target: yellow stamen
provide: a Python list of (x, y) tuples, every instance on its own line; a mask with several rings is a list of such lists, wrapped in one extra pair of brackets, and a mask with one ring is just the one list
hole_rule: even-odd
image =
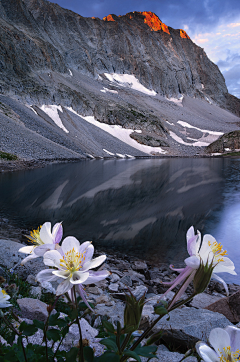
[(236, 352), (231, 351), (231, 347), (229, 346), (223, 348), (224, 352), (220, 352), (221, 356), (220, 357), (220, 362), (238, 362), (240, 357), (240, 351), (239, 349), (235, 351)]
[(1, 291), (3, 295), (8, 295), (5, 290), (2, 289)]
[[(218, 244), (215, 240), (215, 242), (211, 243), (211, 241), (208, 241), (208, 245), (211, 247), (212, 251), (216, 257), (223, 256), (227, 255), (227, 251), (226, 250), (222, 250), (223, 246), (219, 243)], [(220, 260), (223, 261), (223, 259)]]
[(42, 226), (39, 226), (37, 229), (30, 232), (30, 236), (27, 236), (28, 240), (34, 244), (38, 245), (42, 245), (45, 243), (41, 240), (40, 235), (40, 231)]
[(86, 251), (85, 251), (82, 253), (76, 252), (74, 248), (73, 249), (69, 251), (66, 253), (65, 254), (61, 260), (60, 258), (60, 266), (65, 267), (69, 272), (70, 270), (71, 275), (76, 271), (77, 271), (82, 268), (82, 263), (85, 259), (84, 255)]

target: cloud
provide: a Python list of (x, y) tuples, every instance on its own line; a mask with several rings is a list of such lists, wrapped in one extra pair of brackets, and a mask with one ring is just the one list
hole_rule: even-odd
[(227, 26), (232, 28), (237, 27), (239, 27), (240, 25), (240, 23), (230, 23), (232, 24), (228, 24)]

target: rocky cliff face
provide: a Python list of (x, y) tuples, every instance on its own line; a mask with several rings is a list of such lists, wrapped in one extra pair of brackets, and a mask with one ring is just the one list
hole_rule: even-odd
[(1, 20), (0, 24), (1, 38), (0, 58), (1, 80), (1, 91), (12, 91), (26, 95), (31, 92), (31, 98), (40, 94), (53, 97), (55, 92), (50, 84), (42, 81), (39, 72), (51, 70), (64, 74), (68, 74), (68, 68), (76, 70), (88, 76), (96, 78), (99, 74), (106, 73), (134, 74), (139, 81), (148, 88), (155, 90), (158, 94), (169, 97), (178, 97), (182, 94), (202, 98), (207, 97), (221, 106), (239, 114), (239, 102), (235, 100), (234, 107), (232, 98), (228, 94), (224, 79), (217, 66), (208, 59), (203, 49), (195, 45), (183, 30), (176, 30), (166, 25), (154, 14), (150, 12), (135, 12), (120, 16), (110, 15), (101, 20), (97, 18), (85, 18), (61, 7), (44, 0), (0, 0), (0, 6)]
[[(109, 15), (102, 20), (97, 18), (86, 18), (45, 0), (0, 0), (0, 91), (2, 95), (0, 101), (0, 149), (7, 152), (13, 151), (25, 158), (37, 157), (29, 149), (20, 154), (18, 135), (28, 133), (27, 137), (35, 139), (39, 146), (37, 156), (41, 154), (41, 142), (43, 136), (45, 144), (44, 154), (48, 154), (50, 148), (53, 156), (57, 153), (54, 143), (71, 150), (71, 156), (91, 154), (95, 157), (100, 157), (112, 154), (122, 153), (141, 156), (145, 154), (193, 155), (225, 132), (229, 132), (239, 128), (240, 100), (228, 93), (224, 79), (217, 66), (208, 59), (203, 49), (194, 44), (184, 30), (171, 28), (165, 24), (152, 12), (133, 12), (123, 16)], [(135, 130), (126, 142), (136, 148), (127, 148), (125, 139), (108, 129), (111, 137), (104, 135), (104, 130), (99, 142), (99, 131), (87, 122), (84, 116), (91, 116), (97, 121), (111, 125), (117, 125)], [(116, 144), (114, 136), (120, 139), (126, 144)], [(139, 145), (147, 145), (155, 150), (139, 148)], [(61, 154), (69, 157), (65, 150), (61, 149)], [(33, 106), (30, 110), (22, 105)], [(15, 122), (21, 131), (16, 131)]]

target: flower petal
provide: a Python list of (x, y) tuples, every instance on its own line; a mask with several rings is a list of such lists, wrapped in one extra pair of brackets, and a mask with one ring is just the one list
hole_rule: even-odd
[(203, 361), (206, 362), (219, 362), (219, 358), (216, 352), (203, 342), (200, 341), (196, 343), (196, 348), (197, 352), (202, 359), (203, 357)]
[(225, 281), (217, 275), (214, 273), (212, 273), (212, 277), (211, 278), (215, 279), (222, 283), (225, 289), (227, 295), (229, 295), (228, 287)]
[(40, 282), (41, 283), (45, 281), (54, 281), (58, 280), (58, 277), (53, 274), (53, 269), (46, 269), (41, 271), (37, 274), (36, 279), (36, 280)]
[(66, 237), (63, 241), (61, 247), (64, 254), (73, 249), (74, 248), (77, 253), (79, 250), (80, 244), (78, 240), (74, 237), (72, 236), (68, 236), (70, 237)]
[(79, 249), (79, 253), (81, 253), (81, 254), (85, 252), (90, 245), (93, 244), (89, 241), (86, 241), (80, 245)]
[(45, 265), (52, 266), (54, 266), (61, 270), (64, 269), (66, 269), (59, 264), (61, 264), (60, 259), (62, 259), (62, 257), (58, 250), (52, 250), (51, 251), (47, 251), (44, 255), (43, 261)]
[(35, 248), (36, 247), (31, 245), (29, 246), (25, 246), (19, 249), (18, 252), (29, 254), (31, 254)]
[(53, 242), (53, 238), (51, 232), (51, 222), (45, 222), (42, 226), (40, 230), (40, 237), (43, 243), (46, 244), (52, 244)]
[(70, 274), (70, 272), (66, 270), (67, 271), (63, 270), (65, 271), (61, 270), (53, 270), (52, 273), (60, 278), (66, 279), (69, 278)]
[(62, 223), (56, 223), (53, 228), (52, 232), (53, 240), (54, 244), (59, 244), (62, 238), (63, 234), (63, 232)]
[(214, 268), (214, 272), (217, 273), (221, 272), (225, 272), (229, 273), (233, 275), (237, 275), (238, 274), (234, 271), (235, 267), (234, 264), (229, 258), (225, 257), (221, 257), (221, 259), (224, 261), (220, 261)]
[(41, 245), (35, 248), (34, 253), (38, 256), (43, 256), (47, 251), (54, 250), (55, 246), (54, 244), (45, 244)]
[(81, 271), (87, 271), (87, 270), (95, 268), (102, 264), (106, 259), (106, 255), (102, 255), (94, 259), (88, 261), (83, 264), (83, 267)]
[(215, 350), (219, 357), (221, 356), (221, 351), (224, 355), (224, 347), (230, 346), (230, 337), (228, 333), (224, 329), (220, 328), (216, 328), (212, 330), (211, 331), (209, 337), (209, 341), (212, 346)]
[(78, 291), (83, 301), (92, 312), (93, 310), (89, 304), (85, 296), (86, 294), (81, 285), (82, 284), (78, 284)]
[(66, 279), (59, 284), (56, 291), (56, 296), (58, 296), (64, 294), (70, 290), (73, 286), (74, 285), (70, 282), (70, 278)]
[(235, 352), (238, 348), (239, 350), (240, 342), (240, 329), (234, 326), (227, 326), (225, 329), (225, 331), (229, 334), (230, 338), (230, 345), (232, 349)]
[(84, 255), (85, 259), (85, 264), (88, 260), (89, 261), (92, 259), (94, 251), (94, 248), (92, 244), (90, 244), (85, 251)]
[(32, 253), (32, 254), (28, 256), (21, 261), (21, 265), (23, 265), (28, 261), (34, 259), (38, 257), (39, 256), (34, 253)]
[(189, 275), (188, 275), (178, 292), (175, 295), (171, 302), (169, 307), (171, 308), (181, 297), (182, 295), (185, 291), (189, 285), (193, 280), (196, 272), (196, 270), (195, 270)]
[(84, 282), (88, 279), (89, 275), (89, 273), (87, 272), (76, 272), (78, 271), (74, 272), (71, 278), (70, 277), (70, 282), (73, 284), (79, 284)]
[(110, 272), (106, 270), (102, 270), (104, 271), (96, 271), (98, 272), (89, 271), (89, 275), (88, 279), (84, 282), (82, 283), (85, 284), (91, 284), (96, 283), (106, 278), (110, 275)]
[(193, 269), (198, 269), (198, 268), (200, 264), (200, 258), (197, 256), (191, 256), (187, 258), (183, 261), (185, 262), (187, 266), (191, 267)]

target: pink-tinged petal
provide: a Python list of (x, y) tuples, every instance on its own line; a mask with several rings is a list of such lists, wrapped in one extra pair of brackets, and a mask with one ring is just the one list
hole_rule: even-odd
[(73, 286), (74, 285), (70, 282), (70, 278), (66, 279), (58, 285), (56, 292), (56, 296), (58, 296), (64, 294), (70, 290)]
[(196, 235), (195, 234), (194, 228), (192, 225), (187, 231), (186, 236), (187, 242), (192, 238)]
[(82, 254), (83, 254), (92, 243), (90, 241), (86, 241), (80, 245), (79, 249), (79, 253)]
[(203, 238), (202, 244), (200, 250), (200, 254), (203, 259), (204, 254), (205, 255), (209, 256), (208, 255), (211, 250), (212, 252), (211, 245), (216, 242), (216, 240), (213, 236), (209, 234), (205, 234)]
[(90, 244), (85, 251), (84, 255), (85, 261), (86, 262), (91, 260), (93, 256), (94, 250), (94, 248), (92, 244)]
[(79, 284), (84, 282), (88, 279), (89, 275), (89, 273), (87, 272), (76, 272), (78, 271), (74, 272), (71, 278), (70, 277), (70, 282), (73, 284)]
[(222, 352), (224, 356), (224, 347), (230, 346), (230, 337), (229, 335), (224, 329), (220, 328), (213, 328), (215, 329), (211, 330), (209, 337), (209, 341), (212, 346), (218, 355), (221, 356), (221, 352)]
[(67, 269), (60, 265), (61, 263), (60, 259), (62, 259), (62, 257), (58, 250), (52, 250), (51, 251), (47, 251), (44, 255), (43, 261), (45, 265), (50, 266), (54, 266), (58, 268), (59, 269)]
[(196, 343), (196, 348), (198, 355), (202, 358), (204, 362), (219, 362), (219, 357), (216, 352), (203, 342), (200, 341)]
[(23, 265), (28, 261), (34, 259), (38, 257), (39, 256), (34, 253), (32, 253), (32, 254), (28, 256), (21, 261), (21, 265)]
[(26, 246), (19, 249), (18, 252), (24, 253), (27, 254), (31, 254), (34, 250), (36, 247), (31, 245), (30, 246)]
[(89, 304), (86, 298), (86, 294), (81, 285), (82, 284), (78, 284), (78, 291), (83, 301), (92, 312), (93, 310)]
[(188, 252), (190, 256), (195, 255), (198, 253), (198, 249), (196, 247), (197, 243), (196, 245), (197, 238), (198, 240), (198, 235), (194, 235), (193, 237), (188, 240), (187, 247)]
[[(225, 272), (229, 273), (233, 275), (237, 275), (238, 274), (234, 271), (235, 267), (234, 264), (229, 258), (225, 257), (220, 257), (221, 260), (222, 258), (222, 261), (219, 261), (219, 263), (215, 266), (214, 271), (216, 273)], [(215, 258), (216, 262), (218, 262), (218, 259), (218, 258)]]
[(200, 264), (200, 258), (196, 256), (191, 256), (187, 258), (183, 261), (185, 262), (187, 266), (191, 267), (193, 269), (198, 269)]
[(46, 269), (41, 271), (37, 274), (36, 279), (36, 280), (40, 282), (41, 283), (45, 281), (54, 281), (58, 280), (58, 277), (53, 274), (53, 269)]
[(234, 352), (240, 348), (240, 329), (234, 326), (227, 326), (225, 329), (225, 331), (229, 334), (230, 338), (230, 345), (232, 349)]
[(52, 234), (53, 236), (53, 240), (54, 244), (59, 244), (62, 238), (63, 234), (63, 230), (62, 223), (56, 223), (53, 228)]
[(81, 270), (82, 271), (87, 271), (87, 270), (95, 268), (101, 265), (106, 259), (106, 255), (102, 255), (94, 259), (90, 260), (86, 262), (84, 262), (83, 267)]
[(222, 283), (225, 289), (227, 295), (229, 295), (229, 293), (227, 285), (225, 281), (217, 275), (214, 273), (213, 273), (211, 278), (215, 279)]
[(43, 256), (47, 251), (54, 250), (55, 246), (54, 244), (45, 244), (41, 245), (35, 248), (34, 253), (38, 256)]
[(79, 251), (80, 245), (79, 241), (74, 237), (73, 236), (69, 236), (64, 239), (62, 243), (61, 248), (64, 254), (73, 249), (77, 252)]
[[(167, 284), (172, 284), (170, 288), (162, 295), (160, 299), (164, 296), (175, 287), (184, 280), (192, 273), (193, 269), (187, 266), (182, 273), (178, 275), (178, 277), (172, 282)], [(166, 284), (168, 283), (164, 283), (162, 284)]]
[(42, 226), (40, 230), (40, 237), (44, 244), (52, 244), (53, 242), (53, 238), (51, 232), (51, 223), (49, 222), (45, 222)]
[(68, 271), (57, 270), (53, 270), (52, 273), (60, 278), (66, 279), (69, 278), (70, 274), (70, 272)]
[(176, 294), (171, 302), (170, 306), (169, 306), (170, 308), (180, 299), (182, 295), (185, 291), (191, 282), (193, 281), (196, 271), (194, 270), (185, 280), (178, 292)]
[(98, 272), (89, 271), (89, 275), (88, 279), (84, 282), (82, 283), (85, 284), (91, 284), (96, 283), (106, 278), (110, 275), (110, 272), (106, 270), (102, 270), (104, 271), (96, 271)]
[(185, 269), (183, 268), (173, 268), (175, 267), (171, 264), (170, 266), (169, 264), (169, 268), (174, 271), (176, 271), (180, 273)]

